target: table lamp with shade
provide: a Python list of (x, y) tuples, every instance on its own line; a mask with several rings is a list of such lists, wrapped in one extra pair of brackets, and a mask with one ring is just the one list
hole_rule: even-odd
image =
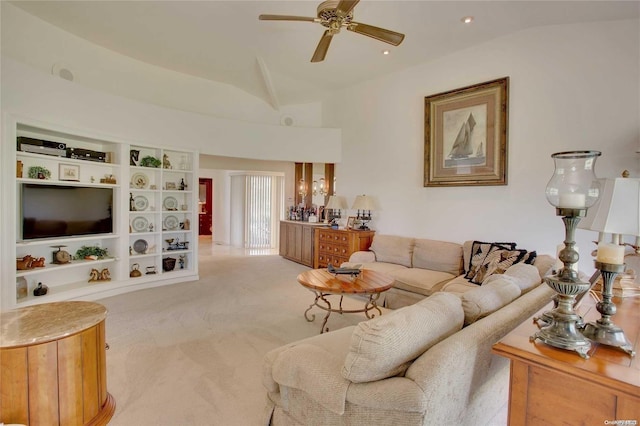
[(331, 222), (333, 225), (337, 219), (341, 218), (341, 210), (347, 209), (347, 203), (345, 198), (341, 196), (333, 195), (329, 197), (329, 201), (325, 207), (326, 210), (330, 210), (330, 213), (326, 216), (326, 220)]
[(371, 211), (375, 209), (374, 204), (372, 198), (365, 195), (358, 195), (355, 199), (353, 204), (351, 208), (354, 210), (357, 210), (357, 219), (360, 223), (359, 230), (369, 230), (368, 225), (367, 227), (366, 223), (372, 220)]
[[(623, 236), (635, 236), (637, 246), (640, 233), (640, 179), (632, 178), (618, 178), (614, 179), (601, 179), (601, 195), (599, 200), (588, 213), (580, 228), (599, 232), (597, 255), (595, 261), (595, 266), (602, 276), (602, 299), (596, 306), (601, 318), (585, 325), (582, 333), (589, 339), (603, 344), (620, 348), (631, 356), (635, 355), (632, 345), (626, 337), (623, 330), (614, 324), (611, 318), (616, 312), (616, 305), (612, 302), (613, 292), (613, 285), (616, 275), (625, 271), (625, 247), (623, 241)], [(605, 234), (611, 234), (611, 241), (607, 242), (605, 238)]]

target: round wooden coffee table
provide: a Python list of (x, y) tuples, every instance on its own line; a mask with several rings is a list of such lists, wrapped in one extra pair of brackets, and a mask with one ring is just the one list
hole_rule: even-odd
[[(368, 270), (362, 270), (358, 276), (354, 276), (341, 274), (335, 275), (324, 269), (315, 269), (298, 274), (297, 281), (316, 295), (314, 301), (304, 313), (305, 318), (310, 322), (315, 320), (315, 314), (309, 315), (309, 311), (315, 306), (327, 312), (322, 323), (321, 332), (329, 331), (326, 324), (331, 313), (358, 313), (363, 312), (369, 320), (376, 315), (369, 311), (376, 310), (380, 316), (382, 312), (376, 303), (381, 293), (393, 287), (394, 279), (384, 273)], [(362, 309), (356, 309), (346, 310), (341, 307), (344, 294), (356, 294), (368, 296)], [(326, 297), (332, 295), (340, 295), (338, 307), (333, 307), (331, 303)]]

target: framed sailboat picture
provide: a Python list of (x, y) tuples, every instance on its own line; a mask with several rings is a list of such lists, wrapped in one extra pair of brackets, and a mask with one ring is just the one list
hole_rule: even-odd
[(507, 185), (507, 138), (509, 77), (499, 79), (425, 97), (424, 187), (456, 186)]

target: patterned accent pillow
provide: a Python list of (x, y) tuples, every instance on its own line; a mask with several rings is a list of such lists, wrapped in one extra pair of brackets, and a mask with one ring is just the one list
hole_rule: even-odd
[(521, 262), (527, 264), (533, 265), (535, 260), (537, 256), (537, 252), (535, 251), (530, 251), (532, 252), (527, 252), (520, 261)]
[(478, 268), (483, 262), (493, 245), (497, 245), (504, 249), (511, 250), (515, 249), (517, 243), (509, 242), (500, 242), (494, 243), (474, 241), (472, 245), (470, 259), (465, 278), (470, 280), (476, 275)]
[(493, 244), (482, 263), (477, 269), (476, 274), (469, 281), (480, 286), (486, 278), (493, 274), (502, 274), (511, 266), (521, 261), (527, 254), (527, 250), (512, 250), (504, 249), (502, 246)]

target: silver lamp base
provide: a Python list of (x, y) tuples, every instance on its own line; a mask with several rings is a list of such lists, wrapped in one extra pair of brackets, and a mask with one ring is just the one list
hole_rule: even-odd
[(632, 357), (636, 356), (631, 343), (627, 339), (622, 329), (614, 324), (602, 324), (599, 319), (598, 321), (587, 324), (582, 332), (584, 336), (593, 341), (606, 345), (619, 348)]
[(587, 323), (581, 333), (590, 340), (606, 345), (619, 348), (631, 356), (635, 357), (635, 352), (632, 345), (626, 337), (623, 330), (614, 324), (611, 318), (616, 312), (616, 306), (611, 300), (613, 295), (612, 290), (613, 283), (617, 274), (624, 271), (625, 265), (602, 263), (596, 261), (596, 268), (600, 270), (602, 275), (603, 281), (601, 293), (604, 300), (598, 302), (596, 307), (601, 316), (597, 321)]
[(582, 323), (582, 318), (573, 309), (576, 295), (580, 294), (588, 290), (590, 286), (589, 282), (573, 281), (569, 281), (559, 276), (545, 277), (545, 282), (559, 294), (556, 295), (557, 305), (553, 310), (544, 313), (544, 321), (540, 321), (538, 325), (543, 327), (540, 330), (530, 337), (530, 341), (540, 340), (544, 343), (557, 348), (577, 352), (582, 358), (587, 359), (589, 358), (588, 352), (591, 347), (591, 343), (578, 329), (578, 324)]

